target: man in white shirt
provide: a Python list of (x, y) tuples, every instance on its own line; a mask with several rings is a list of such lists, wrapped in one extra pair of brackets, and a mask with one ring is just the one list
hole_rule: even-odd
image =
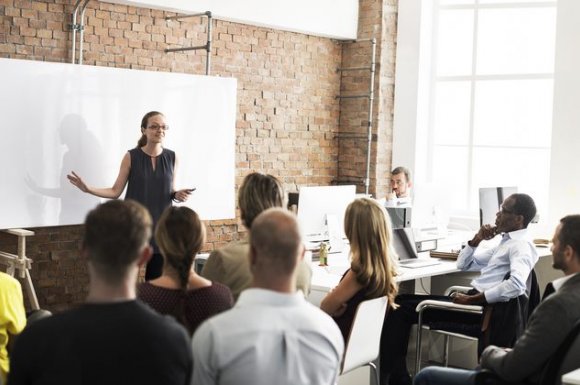
[[(496, 346), (489, 346), (482, 354), (481, 367), (492, 371), (504, 381), (534, 384), (542, 383), (541, 375), (548, 361), (556, 351), (580, 317), (580, 256), (580, 215), (570, 215), (562, 218), (554, 234), (552, 250), (554, 268), (562, 270), (566, 276), (553, 281), (554, 293), (544, 299), (531, 316), (528, 327), (511, 350)], [(415, 381), (415, 385), (446, 385), (459, 384), (466, 385), (475, 384), (477, 371), (435, 367), (429, 367), (420, 372)], [(561, 371), (565, 372), (577, 368), (577, 362), (565, 359)]]
[[(515, 308), (527, 301), (526, 294), (527, 282), (533, 268), (538, 259), (538, 255), (527, 233), (527, 227), (536, 214), (536, 208), (533, 199), (525, 194), (513, 194), (504, 201), (500, 210), (497, 214), (495, 228), (484, 224), (458, 256), (457, 267), (463, 271), (480, 271), (481, 275), (471, 282), (474, 289), (469, 294), (458, 294), (453, 297), (416, 295), (399, 295), (396, 300), (400, 308), (392, 312), (386, 317), (383, 329), (381, 348), (381, 383), (393, 385), (411, 384), (405, 362), (409, 334), (411, 325), (417, 322), (417, 314), (415, 310), (418, 303), (426, 299), (446, 300), (461, 304), (476, 305), (495, 304), (492, 317), (495, 317), (488, 327), (484, 325), (491, 343), (510, 347), (525, 327), (525, 319), (514, 319), (522, 313)], [(426, 315), (426, 322), (452, 327), (454, 331), (481, 337), (482, 320), (480, 315), (445, 311), (431, 310)], [(501, 242), (497, 247), (480, 252), (476, 250), (482, 241), (491, 239), (499, 234), (503, 234)], [(500, 317), (505, 317), (505, 325), (500, 325), (494, 321)]]
[(296, 219), (292, 214), (281, 209), (273, 208), (263, 212), (254, 220), (250, 237), (250, 267), (253, 277), (253, 286), (242, 292), (234, 308), (208, 320), (199, 327), (193, 338), (194, 373), (192, 383), (196, 385), (217, 384), (291, 385), (310, 384), (335, 384), (344, 349), (344, 344), (341, 333), (332, 318), (306, 301), (301, 293), (296, 293), (295, 283), (296, 267), (303, 258), (304, 250)]
[(412, 184), (410, 171), (404, 167), (397, 167), (392, 170), (390, 180), (391, 193), (388, 194), (386, 198), (386, 206), (410, 206), (412, 202), (411, 197), (411, 190)]

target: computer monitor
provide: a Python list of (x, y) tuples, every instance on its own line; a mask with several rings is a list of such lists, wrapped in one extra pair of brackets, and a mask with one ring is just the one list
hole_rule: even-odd
[(414, 259), (418, 258), (413, 232), (411, 228), (400, 228), (396, 229), (393, 229), (393, 246), (398, 256), (399, 260), (403, 260)]
[(498, 212), (503, 201), (512, 194), (517, 193), (517, 187), (488, 187), (488, 188), (479, 188), (479, 204), (480, 226), (487, 224), (494, 225), (497, 212)]
[(411, 227), (411, 207), (386, 207), (387, 212), (391, 220), (392, 228), (395, 229), (409, 227)]
[(304, 187), (300, 188), (298, 206), (297, 218), (303, 235), (306, 241), (316, 241), (329, 240), (334, 237), (344, 238), (344, 217), (347, 206), (355, 199), (356, 188), (353, 184), (343, 186), (320, 186)]

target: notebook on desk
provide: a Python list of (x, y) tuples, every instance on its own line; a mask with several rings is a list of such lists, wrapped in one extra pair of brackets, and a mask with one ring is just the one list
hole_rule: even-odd
[(399, 258), (399, 266), (406, 268), (419, 268), (441, 264), (439, 260), (431, 258), (419, 258), (417, 253), (416, 246), (412, 229), (407, 227), (408, 228), (399, 228), (393, 230), (393, 244)]

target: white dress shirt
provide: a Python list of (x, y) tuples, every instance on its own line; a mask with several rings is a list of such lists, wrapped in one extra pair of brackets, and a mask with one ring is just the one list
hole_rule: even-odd
[(554, 292), (557, 292), (563, 285), (563, 284), (575, 275), (580, 273), (576, 273), (574, 274), (568, 275), (556, 279), (551, 282), (553, 286), (554, 290)]
[(250, 288), (242, 292), (234, 308), (209, 319), (200, 326), (193, 336), (194, 371), (192, 381), (194, 385), (217, 384), (228, 385), (239, 384), (266, 385), (335, 384), (344, 350), (343, 338), (334, 320), (320, 309), (307, 302), (301, 293), (286, 294), (263, 289)]
[[(503, 234), (502, 239), (498, 246), (481, 252), (475, 252), (477, 248), (466, 246), (459, 255), (457, 261), (457, 267), (464, 271), (481, 271), (480, 276), (472, 281), (471, 285), (480, 292), (483, 292), (488, 303), (505, 302), (526, 292), (526, 283), (530, 273), (538, 260), (538, 254), (528, 235), (527, 228)], [(509, 272), (511, 277), (504, 281), (504, 277)]]

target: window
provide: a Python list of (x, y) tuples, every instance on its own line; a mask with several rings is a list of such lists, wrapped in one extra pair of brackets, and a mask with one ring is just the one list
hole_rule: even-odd
[(433, 8), (431, 53), (427, 155), (425, 164), (415, 166), (424, 168), (425, 180), (438, 191), (446, 191), (442, 205), (451, 216), (475, 216), (477, 212), (479, 187), (502, 186), (518, 186), (518, 191), (530, 194), (535, 200), (540, 214), (547, 207), (553, 94), (553, 83), (557, 5), (555, 1), (477, 0), (439, 0)]

